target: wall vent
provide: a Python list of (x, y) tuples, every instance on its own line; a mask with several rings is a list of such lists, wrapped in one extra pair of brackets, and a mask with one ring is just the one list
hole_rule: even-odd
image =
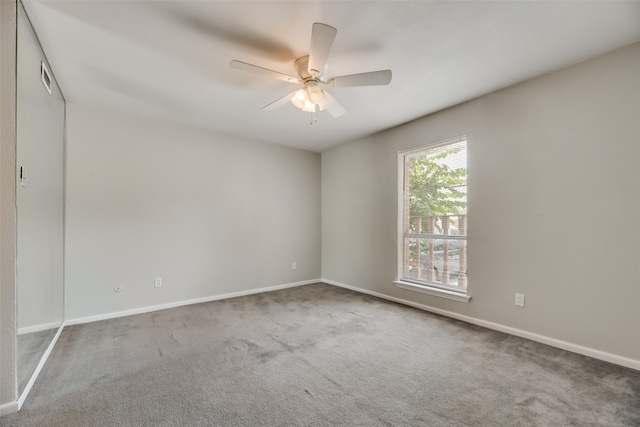
[(41, 79), (43, 83), (49, 94), (50, 96), (52, 92), (51, 88), (52, 82), (50, 75), (50, 74), (44, 62), (41, 62)]

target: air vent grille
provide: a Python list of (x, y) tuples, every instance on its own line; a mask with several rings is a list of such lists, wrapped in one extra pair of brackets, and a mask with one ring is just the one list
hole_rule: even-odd
[(51, 95), (52, 91), (51, 86), (52, 88), (52, 80), (49, 72), (44, 62), (41, 62), (41, 79), (49, 95)]

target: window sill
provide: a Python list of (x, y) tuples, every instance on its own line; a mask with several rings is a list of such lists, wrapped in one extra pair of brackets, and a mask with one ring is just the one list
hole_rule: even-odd
[(404, 289), (418, 292), (451, 300), (464, 303), (468, 303), (472, 297), (464, 293), (455, 292), (428, 286), (426, 285), (420, 285), (408, 282), (400, 281), (394, 281), (396, 287)]

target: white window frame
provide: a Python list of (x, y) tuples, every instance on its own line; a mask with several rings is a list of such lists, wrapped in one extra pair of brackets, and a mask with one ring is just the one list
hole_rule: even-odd
[(405, 177), (406, 157), (414, 153), (432, 149), (464, 141), (468, 143), (468, 138), (464, 135), (455, 138), (398, 152), (398, 216), (397, 273), (397, 278), (394, 282), (398, 288), (414, 291), (464, 303), (468, 303), (471, 298), (467, 289), (448, 287), (435, 283), (431, 284), (422, 282), (418, 283), (406, 280), (404, 277), (404, 251), (405, 229), (404, 218), (405, 202), (404, 198), (405, 186)]

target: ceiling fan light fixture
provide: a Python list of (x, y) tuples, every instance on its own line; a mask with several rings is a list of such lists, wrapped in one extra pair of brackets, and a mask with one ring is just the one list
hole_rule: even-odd
[(296, 91), (292, 97), (291, 98), (291, 102), (298, 108), (303, 109), (305, 106), (309, 101), (309, 97), (305, 89), (301, 89), (297, 91)]
[(305, 112), (316, 112), (316, 105), (317, 103), (312, 100), (312, 94), (308, 87), (304, 86), (306, 87), (295, 92), (291, 98), (291, 102), (298, 108)]
[(319, 88), (317, 84), (313, 85), (309, 85), (307, 88), (309, 99), (312, 103), (317, 104), (321, 106), (324, 104), (324, 100), (323, 91)]
[(311, 101), (307, 100), (304, 105), (302, 109), (302, 111), (307, 112), (315, 112), (316, 110), (316, 104), (312, 103)]

